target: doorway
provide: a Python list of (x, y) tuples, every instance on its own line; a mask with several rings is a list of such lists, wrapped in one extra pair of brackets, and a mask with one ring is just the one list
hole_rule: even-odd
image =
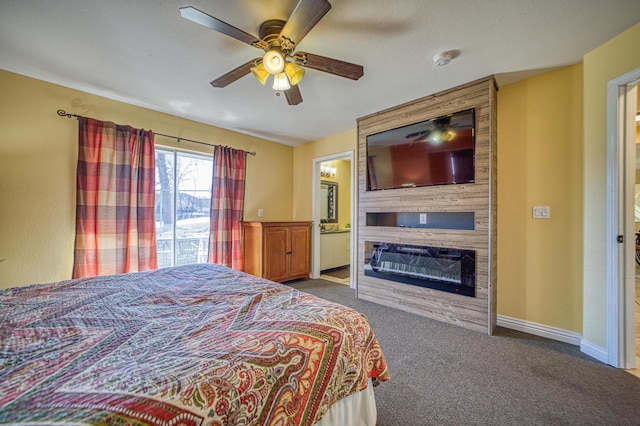
[[(355, 239), (356, 220), (355, 213), (355, 167), (353, 150), (315, 158), (313, 162), (312, 197), (313, 223), (314, 221), (312, 244), (312, 269), (311, 278), (321, 278), (321, 266), (326, 266), (327, 262), (322, 262), (321, 238), (330, 239), (330, 244), (337, 244), (344, 248), (342, 252), (343, 262), (336, 260), (336, 264), (345, 263), (349, 265), (348, 279), (346, 278), (340, 281), (355, 289), (354, 268), (355, 253), (353, 246)], [(328, 182), (332, 188), (331, 193), (337, 202), (336, 215), (328, 220), (324, 210), (328, 205), (326, 200), (321, 197), (327, 197), (327, 190), (323, 190), (323, 184), (326, 188)], [(336, 254), (337, 250), (333, 250), (332, 254)], [(327, 231), (333, 234), (325, 235)]]
[(636, 146), (636, 116), (639, 110), (637, 85), (640, 81), (640, 68), (608, 82), (607, 148), (608, 152), (607, 165), (608, 190), (607, 195), (607, 251), (608, 255), (607, 272), (607, 363), (618, 368), (633, 369), (638, 365), (636, 359), (636, 311), (635, 212), (635, 190), (637, 178), (636, 163), (638, 158)]
[(629, 97), (628, 106), (634, 114), (634, 123), (630, 123), (629, 129), (627, 131), (627, 139), (626, 144), (633, 146), (635, 163), (634, 164), (633, 206), (634, 230), (635, 251), (633, 255), (635, 260), (634, 267), (634, 280), (632, 285), (634, 292), (628, 291), (629, 297), (633, 298), (634, 312), (633, 319), (628, 319), (635, 324), (635, 333), (629, 333), (634, 335), (634, 344), (630, 349), (630, 353), (633, 358), (633, 350), (635, 347), (635, 363), (633, 373), (640, 378), (640, 267), (640, 254), (638, 240), (638, 235), (640, 235), (640, 97), (638, 91), (638, 85), (640, 82), (635, 82), (627, 91)]

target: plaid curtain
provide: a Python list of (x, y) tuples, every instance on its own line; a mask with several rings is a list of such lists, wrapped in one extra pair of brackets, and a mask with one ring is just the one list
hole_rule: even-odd
[(228, 147), (216, 146), (213, 155), (213, 174), (211, 206), (210, 234), (209, 239), (208, 262), (224, 265), (242, 271), (241, 222), (243, 217), (246, 165), (246, 151), (236, 150)]
[(141, 271), (157, 268), (154, 210), (155, 202), (155, 158), (153, 132), (81, 117), (79, 121), (79, 147), (77, 173), (76, 231), (73, 278), (107, 275)]

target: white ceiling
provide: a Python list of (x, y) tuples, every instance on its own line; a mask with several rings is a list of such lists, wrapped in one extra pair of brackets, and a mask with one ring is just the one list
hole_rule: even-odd
[[(309, 69), (299, 86), (304, 102), (292, 107), (268, 85), (263, 87), (250, 74), (224, 88), (212, 88), (209, 81), (262, 54), (260, 50), (180, 17), (178, 7), (191, 5), (253, 35), (262, 21), (273, 18), (287, 19), (298, 0), (72, 0), (0, 0), (0, 65), (2, 69), (147, 108), (294, 146), (354, 128), (355, 119), (399, 104), (490, 75), (495, 75), (500, 86), (549, 69), (579, 62), (583, 55), (640, 21), (640, 0), (329, 0), (333, 7), (299, 44), (298, 50), (364, 65), (364, 77), (356, 81)], [(448, 66), (435, 67), (432, 56), (443, 51), (455, 51), (455, 58)]]

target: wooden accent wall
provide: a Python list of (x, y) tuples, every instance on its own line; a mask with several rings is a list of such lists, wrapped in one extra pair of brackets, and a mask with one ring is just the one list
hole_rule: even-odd
[[(359, 298), (475, 330), (492, 334), (496, 323), (496, 305), (497, 199), (497, 117), (497, 88), (493, 76), (432, 95), (358, 119), (358, 238), (356, 294)], [(407, 188), (379, 191), (366, 191), (366, 139), (368, 135), (438, 117), (475, 107), (475, 183)], [(375, 241), (476, 250), (476, 297), (470, 297), (377, 278), (364, 275), (364, 241)], [(456, 230), (367, 226), (366, 213), (389, 212), (475, 212), (475, 230)]]

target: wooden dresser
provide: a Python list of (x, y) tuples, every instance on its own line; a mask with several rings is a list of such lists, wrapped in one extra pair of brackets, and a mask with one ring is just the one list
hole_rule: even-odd
[(242, 230), (244, 265), (244, 272), (278, 282), (282, 282), (300, 278), (309, 279), (310, 271), (310, 234), (312, 222), (241, 222)]

